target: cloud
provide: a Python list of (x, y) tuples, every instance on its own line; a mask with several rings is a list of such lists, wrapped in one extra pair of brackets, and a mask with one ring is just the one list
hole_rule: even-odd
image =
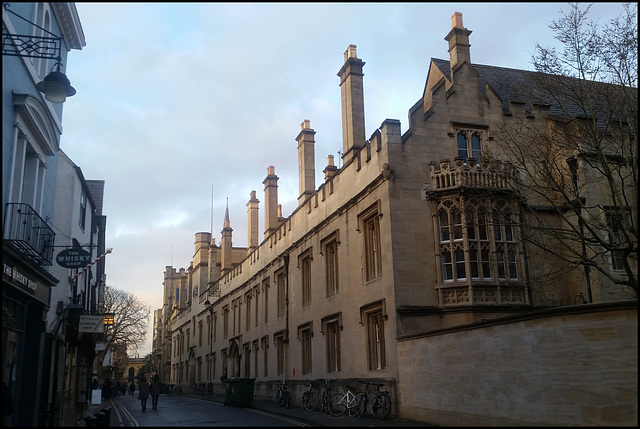
[[(246, 204), (253, 189), (260, 201), (260, 238), (264, 227), (263, 183), (269, 165), (274, 165), (279, 179), (278, 195), (286, 217), (296, 208), (298, 194), (297, 137), (302, 121), (308, 118), (315, 133), (316, 187), (322, 183), (328, 155), (334, 155), (337, 166), (342, 145), (340, 88), (337, 74), (344, 61), (343, 53), (351, 43), (357, 45), (358, 57), (365, 61), (364, 76), (366, 135), (370, 136), (386, 118), (400, 119), (403, 133), (408, 128), (407, 111), (421, 98), (431, 57), (448, 59), (446, 35), (451, 30), (451, 13), (462, 12), (465, 26), (471, 30), (471, 62), (526, 69), (536, 41), (553, 41), (548, 25), (563, 5), (546, 3), (77, 3), (87, 47), (69, 53), (65, 71), (78, 93), (64, 104), (62, 148), (89, 179), (106, 180), (103, 211), (107, 218), (107, 246), (115, 249), (107, 259), (107, 284), (143, 297), (154, 309), (162, 306), (162, 285), (165, 266), (187, 267), (194, 253), (194, 234), (211, 231), (218, 244), (228, 197), (234, 246), (247, 246)], [(591, 10), (605, 18), (620, 9), (620, 4), (596, 4)]]

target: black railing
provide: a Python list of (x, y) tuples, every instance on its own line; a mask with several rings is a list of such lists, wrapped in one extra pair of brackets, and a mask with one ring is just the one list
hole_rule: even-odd
[(10, 242), (28, 257), (38, 264), (52, 266), (55, 235), (53, 231), (30, 205), (23, 203), (7, 203), (5, 210), (5, 214), (3, 232), (3, 239)]

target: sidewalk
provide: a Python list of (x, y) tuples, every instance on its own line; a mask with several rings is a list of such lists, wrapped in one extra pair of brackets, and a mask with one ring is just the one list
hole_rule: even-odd
[(106, 400), (102, 400), (101, 404), (90, 405), (85, 412), (83, 418), (78, 421), (77, 427), (86, 427), (87, 425), (86, 419), (91, 416), (95, 417), (96, 413), (100, 412), (107, 407), (109, 407), (111, 411), (109, 413), (110, 427), (120, 427), (120, 422), (116, 413), (112, 401), (115, 399), (110, 399)]
[[(288, 409), (282, 407), (278, 407), (273, 401), (259, 400), (254, 400), (252, 404), (246, 409), (256, 412), (264, 413), (298, 421), (313, 427), (331, 426), (348, 427), (415, 427), (436, 426), (424, 422), (402, 419), (390, 418), (386, 420), (379, 420), (368, 414), (361, 419), (354, 418), (350, 418), (346, 415), (338, 417), (316, 411), (308, 412), (299, 407), (292, 406)], [(90, 405), (85, 414), (85, 418), (88, 416), (93, 416), (105, 407), (111, 407), (110, 418), (110, 427), (120, 427), (121, 423), (115, 410), (112, 401), (119, 401), (115, 398), (113, 399), (105, 400), (99, 405)], [(180, 396), (189, 397), (196, 399), (224, 403), (225, 399), (225, 395), (206, 395), (180, 394)], [(79, 428), (87, 425), (83, 418), (78, 423)], [(175, 395), (169, 395), (161, 394), (160, 401), (165, 397)]]

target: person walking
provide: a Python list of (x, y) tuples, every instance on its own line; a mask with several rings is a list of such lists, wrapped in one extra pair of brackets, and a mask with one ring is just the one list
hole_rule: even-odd
[(102, 388), (102, 397), (105, 401), (106, 400), (111, 398), (111, 392), (112, 386), (110, 378), (106, 378), (103, 383)]
[(144, 375), (140, 375), (138, 389), (139, 387), (139, 392), (138, 396), (139, 400), (141, 400), (142, 411), (146, 411), (146, 404), (148, 399), (149, 393), (149, 385)]
[(135, 387), (136, 387), (134, 382), (132, 381), (130, 385), (129, 386), (129, 395), (132, 396), (133, 396), (135, 391)]
[(152, 400), (152, 409), (157, 410), (159, 396), (161, 392), (161, 384), (160, 379), (158, 374), (156, 374), (153, 378), (151, 383), (150, 386), (150, 392)]

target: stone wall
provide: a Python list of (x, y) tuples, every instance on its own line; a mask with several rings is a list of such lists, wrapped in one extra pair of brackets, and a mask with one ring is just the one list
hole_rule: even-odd
[(557, 308), (470, 325), (399, 341), (398, 411), (401, 417), (444, 426), (462, 425), (550, 425), (603, 426), (638, 426), (637, 396), (637, 301), (612, 304), (596, 304)]

